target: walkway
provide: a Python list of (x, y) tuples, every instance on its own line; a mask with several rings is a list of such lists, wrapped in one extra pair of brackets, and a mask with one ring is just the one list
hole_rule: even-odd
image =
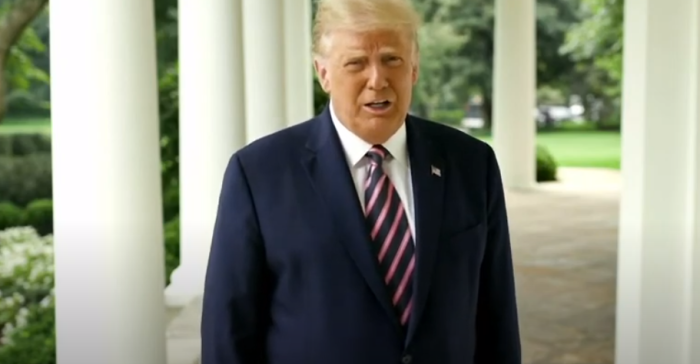
[[(534, 191), (508, 193), (507, 198), (510, 213), (511, 231), (516, 269), (524, 360), (522, 364), (612, 364), (614, 355), (614, 322), (618, 192), (620, 187), (619, 175), (615, 172), (599, 170), (562, 169), (560, 175), (563, 182), (541, 185)], [(199, 306), (196, 302), (181, 313), (172, 323), (168, 332), (170, 364), (194, 364), (198, 349)]]
[(612, 364), (614, 360), (616, 254), (619, 177), (615, 172), (599, 171), (562, 170), (563, 184), (544, 185), (536, 191), (524, 193), (510, 192), (508, 197), (522, 333), (524, 364)]

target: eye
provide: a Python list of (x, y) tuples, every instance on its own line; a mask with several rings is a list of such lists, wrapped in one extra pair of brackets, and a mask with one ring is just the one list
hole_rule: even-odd
[(344, 63), (344, 68), (354, 72), (356, 71), (360, 71), (363, 67), (363, 61), (361, 60), (350, 60)]
[(402, 63), (402, 59), (400, 57), (394, 56), (390, 56), (385, 59), (385, 62), (389, 64), (390, 65), (399, 65)]

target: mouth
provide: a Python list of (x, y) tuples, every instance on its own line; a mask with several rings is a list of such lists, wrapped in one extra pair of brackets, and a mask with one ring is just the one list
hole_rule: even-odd
[(381, 113), (386, 111), (391, 107), (392, 103), (388, 100), (378, 100), (365, 104), (365, 109), (366, 109), (374, 113)]

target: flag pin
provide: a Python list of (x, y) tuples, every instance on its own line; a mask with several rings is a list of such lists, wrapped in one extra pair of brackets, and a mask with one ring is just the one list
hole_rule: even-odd
[(441, 170), (438, 168), (434, 166), (431, 166), (431, 173), (439, 177), (441, 176)]

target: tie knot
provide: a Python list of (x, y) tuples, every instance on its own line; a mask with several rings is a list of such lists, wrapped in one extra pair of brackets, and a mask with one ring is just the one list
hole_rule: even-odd
[(381, 165), (383, 161), (389, 154), (389, 152), (381, 145), (375, 145), (370, 148), (366, 155), (371, 159), (371, 161), (380, 165)]

